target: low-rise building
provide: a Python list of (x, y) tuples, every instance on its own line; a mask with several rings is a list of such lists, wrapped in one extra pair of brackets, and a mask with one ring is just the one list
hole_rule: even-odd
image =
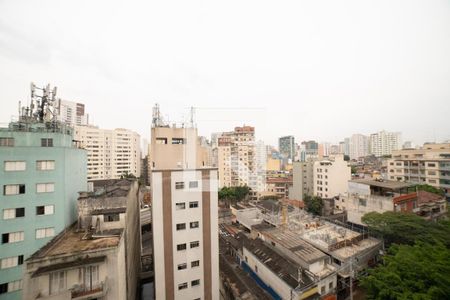
[(394, 205), (393, 198), (408, 193), (408, 188), (412, 185), (407, 183), (394, 181), (384, 180), (356, 179), (348, 182), (348, 192), (335, 199), (335, 209), (347, 212), (347, 217), (349, 222), (360, 225), (364, 225), (360, 219), (367, 213), (372, 212), (377, 212), (382, 213), (388, 211), (394, 211)]
[(447, 199), (450, 199), (450, 143), (444, 143), (440, 144), (424, 144), (421, 149), (405, 149), (392, 152), (392, 158), (388, 162), (388, 179), (418, 184), (427, 184), (443, 190), (446, 192)]
[(342, 155), (337, 155), (337, 156), (322, 160), (316, 161), (314, 163), (313, 175), (314, 191), (314, 195), (319, 197), (328, 199), (346, 193), (348, 182), (351, 178), (351, 168), (350, 168)]
[(405, 212), (414, 213), (428, 220), (435, 220), (441, 218), (445, 216), (447, 212), (447, 202), (444, 196), (424, 191), (418, 191), (393, 198), (394, 207), (394, 211), (399, 212)]
[(138, 186), (137, 181), (131, 181), (123, 180), (91, 193), (82, 192), (78, 201), (79, 207), (79, 215), (78, 222), (66, 229), (26, 260), (26, 266), (24, 270), (24, 286), (28, 287), (24, 290), (23, 299), (93, 299), (97, 298), (106, 299), (136, 299), (140, 270), (140, 233), (139, 214), (139, 203), (137, 198)]

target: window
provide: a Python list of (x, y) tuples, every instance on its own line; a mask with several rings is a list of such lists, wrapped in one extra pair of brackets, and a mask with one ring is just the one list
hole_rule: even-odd
[(436, 164), (434, 163), (428, 163), (428, 167), (436, 167)]
[(199, 241), (194, 241), (190, 243), (190, 248), (194, 248), (199, 247)]
[(3, 187), (3, 191), (4, 195), (12, 195), (25, 194), (25, 185), (23, 184), (12, 184), (10, 185), (4, 185)]
[(187, 268), (187, 264), (185, 263), (181, 263), (183, 264), (178, 264), (178, 270), (183, 270)]
[(184, 202), (182, 203), (176, 203), (176, 210), (181, 210), (185, 209), (185, 203)]
[(192, 201), (194, 202), (189, 202), (189, 207), (192, 208), (197, 208), (198, 206), (198, 201)]
[(24, 232), (22, 231), (18, 231), (20, 232), (16, 232), (6, 233), (2, 234), (2, 244), (19, 242), (24, 240)]
[(23, 255), (18, 255), (20, 256), (9, 257), (1, 259), (0, 269), (5, 269), (14, 267), (23, 264)]
[(184, 182), (176, 182), (175, 184), (175, 188), (178, 189), (184, 189)]
[(194, 267), (199, 267), (200, 263), (200, 261), (198, 260), (194, 261), (192, 261), (191, 264), (192, 269)]
[(156, 144), (167, 144), (167, 138), (156, 138)]
[(41, 147), (53, 147), (53, 139), (51, 138), (41, 138)]
[(60, 271), (56, 272), (50, 273), (49, 278), (49, 292), (52, 296), (52, 294), (56, 294), (60, 292), (65, 290), (66, 286), (66, 275), (65, 271)]
[(3, 219), (12, 219), (22, 217), (26, 216), (25, 215), (25, 208), (13, 208), (11, 209), (4, 209), (3, 212)]
[(200, 285), (200, 280), (199, 279), (191, 281), (191, 286), (196, 286)]
[(38, 239), (50, 237), (54, 236), (54, 229), (53, 227), (49, 227), (47, 228), (41, 228), (36, 230), (36, 239)]
[(37, 206), (36, 209), (36, 215), (50, 215), (54, 213), (54, 205), (48, 205), (46, 206)]
[(189, 188), (198, 188), (198, 181), (190, 181), (189, 184)]
[(14, 281), (7, 283), (0, 284), (0, 294), (17, 291), (22, 289), (22, 280), (18, 280)]
[(178, 223), (180, 224), (176, 224), (176, 229), (177, 231), (181, 230), (185, 230), (186, 228), (186, 224), (184, 223)]
[(14, 138), (2, 137), (0, 137), (0, 146), (9, 147), (13, 147), (14, 145)]
[(196, 228), (200, 227), (199, 226), (199, 222), (197, 221), (193, 222), (190, 222), (190, 227), (191, 229)]
[(36, 192), (39, 193), (45, 193), (54, 192), (54, 183), (39, 183), (37, 184), (36, 185)]
[(104, 217), (104, 222), (115, 222), (120, 221), (120, 214), (116, 213), (112, 214), (106, 214), (102, 217)]
[(188, 286), (187, 282), (183, 283), (182, 283), (178, 285), (178, 290), (186, 289)]
[(24, 161), (5, 161), (4, 164), (4, 170), (7, 171), (24, 171), (26, 168), (26, 162)]
[(37, 161), (36, 164), (36, 169), (39, 170), (54, 170), (55, 168), (55, 161), (53, 160), (43, 160), (41, 161)]
[(172, 138), (172, 144), (185, 144), (185, 139), (181, 138)]
[(185, 243), (183, 244), (178, 244), (177, 247), (177, 251), (187, 250), (185, 249), (187, 248)]
[(362, 206), (367, 206), (367, 200), (365, 199), (361, 199), (360, 197), (359, 201), (359, 205)]
[(94, 289), (99, 282), (99, 265), (95, 265), (91, 266), (87, 266), (80, 269), (80, 273), (81, 271), (82, 273), (83, 284), (86, 289), (90, 290)]
[(323, 286), (321, 288), (321, 295), (324, 295), (325, 294), (325, 290), (326, 288), (327, 287)]
[(333, 289), (333, 282), (330, 282), (329, 284), (329, 288), (330, 290)]

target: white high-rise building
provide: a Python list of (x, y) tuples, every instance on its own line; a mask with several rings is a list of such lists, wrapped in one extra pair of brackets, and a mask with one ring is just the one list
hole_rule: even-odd
[(139, 177), (141, 170), (141, 160), (140, 137), (136, 132), (121, 128), (112, 130), (102, 129), (92, 126), (75, 126), (75, 140), (80, 142), (81, 146), (87, 150), (88, 154), (88, 180), (115, 179), (119, 178), (126, 173)]
[(350, 138), (349, 153), (350, 159), (357, 159), (369, 155), (369, 139), (367, 136), (360, 134), (353, 134)]
[(327, 199), (343, 194), (347, 191), (348, 181), (351, 180), (351, 169), (348, 164), (344, 159), (343, 155), (336, 155), (335, 157), (331, 157), (328, 159), (319, 160), (314, 162), (313, 173), (314, 195)]
[(257, 191), (259, 186), (258, 179), (256, 152), (255, 142), (254, 127), (248, 126), (244, 126), (242, 127), (236, 127), (234, 131), (230, 132), (225, 132), (218, 140), (218, 149), (219, 185), (220, 187), (229, 186), (241, 186), (245, 185), (249, 186), (252, 190)]
[(205, 166), (205, 152), (197, 136), (197, 130), (193, 128), (182, 128), (158, 126), (159, 122), (153, 122), (150, 150), (152, 198), (154, 271), (155, 281), (155, 299), (219, 299), (218, 201), (218, 179), (217, 169)]
[(376, 157), (380, 157), (386, 155), (391, 155), (393, 150), (399, 150), (401, 147), (401, 132), (388, 132), (383, 130), (377, 133), (371, 134), (369, 143), (370, 147), (370, 153), (376, 156)]
[(57, 119), (61, 122), (67, 124), (71, 126), (80, 125), (89, 125), (89, 115), (85, 111), (85, 104), (80, 103), (58, 99), (57, 104), (57, 108), (58, 114)]

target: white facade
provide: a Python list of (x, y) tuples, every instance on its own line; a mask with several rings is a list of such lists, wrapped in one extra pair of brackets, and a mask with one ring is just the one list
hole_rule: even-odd
[(319, 197), (328, 199), (345, 193), (347, 190), (348, 182), (351, 178), (351, 169), (348, 165), (344, 160), (342, 155), (338, 155), (333, 158), (317, 161), (314, 162), (313, 176), (314, 180), (314, 195)]
[(218, 155), (219, 183), (219, 187), (230, 186), (240, 186), (245, 185), (249, 186), (252, 190), (257, 191), (264, 186), (264, 176), (258, 176), (257, 157), (254, 132), (254, 128), (249, 126), (245, 126), (243, 127), (236, 127), (234, 131), (225, 133), (219, 138)]
[(348, 182), (348, 193), (342, 195), (337, 199), (335, 201), (335, 209), (346, 211), (348, 221), (355, 224), (364, 225), (361, 220), (361, 219), (366, 213), (373, 212), (381, 213), (394, 210), (393, 197), (391, 196), (386, 196), (371, 194), (370, 185), (356, 182)]
[(140, 137), (138, 133), (125, 129), (117, 129), (111, 130), (90, 126), (75, 126), (75, 140), (81, 142), (81, 146), (87, 150), (88, 154), (88, 180), (112, 179), (116, 179), (125, 173), (132, 174), (137, 177), (140, 177), (141, 167), (141, 160)]
[(153, 228), (155, 285), (156, 299), (219, 299), (218, 224), (218, 214), (217, 171), (213, 169), (198, 169), (196, 170), (156, 171), (152, 172), (153, 199), (152, 204)]
[(79, 125), (88, 125), (89, 121), (89, 115), (85, 111), (85, 104), (69, 101), (59, 99), (57, 103), (58, 114), (57, 119), (61, 122), (72, 126)]
[(392, 151), (401, 149), (401, 133), (395, 132), (379, 131), (381, 132), (375, 133), (370, 135), (370, 142), (369, 140), (370, 148), (370, 153), (378, 157), (386, 155), (391, 155)]
[(349, 152), (350, 159), (357, 159), (369, 155), (369, 139), (367, 136), (360, 134), (353, 134), (350, 139)]
[(445, 143), (441, 144), (426, 144), (420, 149), (405, 149), (392, 152), (392, 158), (388, 162), (388, 179), (392, 180), (401, 181), (419, 184), (427, 184), (439, 188), (444, 189), (448, 198), (450, 198), (450, 143)]

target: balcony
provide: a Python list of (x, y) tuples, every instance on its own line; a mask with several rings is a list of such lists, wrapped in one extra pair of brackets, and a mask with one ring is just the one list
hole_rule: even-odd
[(78, 300), (93, 299), (102, 297), (106, 296), (107, 292), (107, 277), (104, 281), (94, 285), (91, 287), (86, 287), (83, 285), (75, 285), (71, 288), (54, 294), (49, 295), (48, 293), (42, 292), (38, 293), (35, 299), (38, 300)]
[(91, 286), (93, 287), (87, 287), (82, 285), (76, 286), (74, 286), (71, 290), (71, 299), (74, 300), (92, 299), (97, 298), (103, 297), (106, 295), (107, 291), (107, 279), (106, 277), (104, 281), (94, 285)]

